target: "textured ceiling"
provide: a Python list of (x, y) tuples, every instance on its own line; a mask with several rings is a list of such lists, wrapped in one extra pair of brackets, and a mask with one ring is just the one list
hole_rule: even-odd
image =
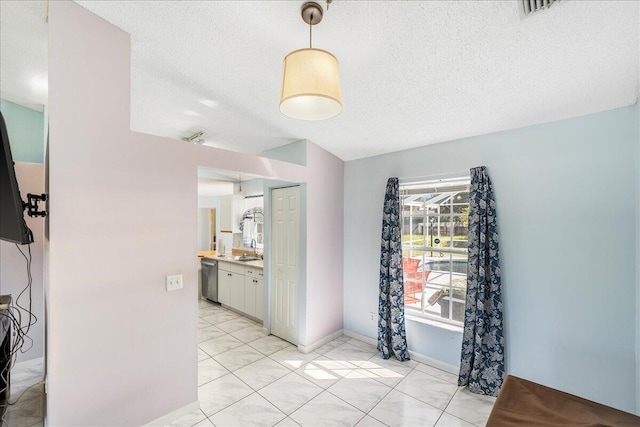
[(47, 49), (46, 3), (42, 1), (0, 1), (0, 96), (5, 99), (42, 111), (43, 105), (47, 103)]
[[(313, 33), (314, 46), (331, 51), (340, 61), (344, 110), (338, 117), (320, 122), (296, 121), (279, 113), (283, 56), (308, 44), (308, 28), (298, 15), (302, 1), (81, 1), (77, 2), (132, 35), (132, 129), (177, 139), (202, 129), (207, 145), (256, 154), (273, 147), (307, 138), (346, 161), (461, 138), (588, 114), (635, 104), (639, 89), (639, 54), (640, 4), (635, 1), (589, 1), (565, 0), (532, 17), (520, 19), (516, 1), (334, 1)], [(42, 32), (38, 29), (32, 34), (13, 21), (42, 12), (42, 3), (22, 8), (2, 3), (2, 93), (27, 93), (3, 74), (22, 64), (41, 73), (43, 66), (21, 47), (6, 48), (17, 40), (5, 41), (5, 33), (13, 32), (33, 45)]]

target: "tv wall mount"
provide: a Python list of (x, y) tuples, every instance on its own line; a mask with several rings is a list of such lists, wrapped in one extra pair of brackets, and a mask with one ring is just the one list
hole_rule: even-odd
[(39, 195), (28, 193), (27, 196), (28, 202), (23, 202), (23, 208), (27, 210), (28, 215), (31, 217), (46, 217), (48, 213), (46, 210), (41, 211), (39, 209), (39, 202), (46, 202), (48, 198), (45, 193)]

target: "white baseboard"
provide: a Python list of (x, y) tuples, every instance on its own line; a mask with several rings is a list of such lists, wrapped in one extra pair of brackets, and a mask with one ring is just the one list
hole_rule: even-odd
[[(412, 360), (425, 364), (456, 375), (459, 373), (459, 366), (455, 366), (410, 350), (409, 353)], [(376, 339), (345, 329), (344, 331), (344, 335), (377, 347), (377, 339)]]
[(308, 353), (335, 339), (340, 337), (340, 336), (344, 335), (343, 329), (341, 329), (309, 345), (305, 346), (298, 344), (298, 350), (303, 353)]
[(409, 352), (411, 359), (416, 361), (433, 367), (453, 374), (458, 375), (459, 371), (459, 367), (452, 365), (410, 350)]
[(146, 427), (159, 426), (165, 426), (178, 419), (183, 416), (200, 409), (200, 405), (199, 401), (195, 401), (181, 408), (163, 416), (145, 425)]
[(348, 330), (344, 330), (344, 335), (372, 345), (377, 348), (377, 339), (371, 338), (367, 336)]

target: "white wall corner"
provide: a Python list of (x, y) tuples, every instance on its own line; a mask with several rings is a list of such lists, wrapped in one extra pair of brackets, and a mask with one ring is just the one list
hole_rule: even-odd
[(311, 344), (306, 346), (299, 344), (297, 348), (301, 352), (306, 354), (337, 338), (341, 337), (344, 333), (342, 329), (340, 329)]
[(147, 424), (144, 425), (148, 427), (155, 426), (164, 426), (169, 425), (173, 422), (186, 415), (196, 411), (200, 409), (200, 405), (199, 401), (195, 401), (181, 408), (163, 416), (158, 418)]
[[(636, 367), (636, 414), (640, 416), (640, 183), (640, 155), (640, 98), (636, 104), (637, 120), (637, 138), (636, 173), (636, 353), (635, 357)], [(639, 44), (639, 61), (640, 59), (640, 42)], [(640, 95), (640, 80), (638, 89)], [(639, 9), (639, 19), (640, 17), (640, 7)]]

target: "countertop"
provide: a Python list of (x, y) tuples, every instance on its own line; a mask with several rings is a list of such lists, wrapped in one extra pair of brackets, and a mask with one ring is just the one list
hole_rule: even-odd
[(198, 257), (201, 258), (206, 256), (207, 257), (216, 257), (217, 255), (217, 251), (213, 250), (208, 250), (210, 251), (199, 251), (198, 253)]
[[(229, 252), (226, 253), (224, 257), (217, 256), (216, 251), (203, 251), (198, 253), (198, 256), (216, 260), (220, 262), (225, 262), (251, 267), (262, 269), (264, 268), (264, 260), (244, 261), (235, 260), (233, 255)], [(204, 255), (199, 255), (202, 253)]]

